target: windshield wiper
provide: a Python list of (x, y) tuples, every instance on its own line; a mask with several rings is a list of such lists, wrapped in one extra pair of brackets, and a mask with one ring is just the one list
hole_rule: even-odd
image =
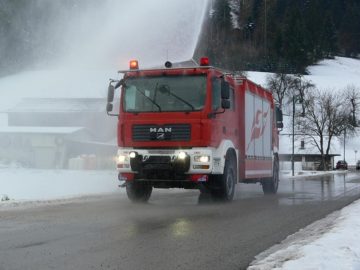
[(160, 105), (154, 101), (154, 100), (149, 97), (143, 92), (136, 87), (135, 86), (136, 91), (137, 91), (141, 94), (153, 104), (157, 107), (159, 112), (160, 112), (162, 111)]
[(193, 110), (195, 110), (195, 107), (190, 103), (177, 95), (170, 91), (170, 87), (167, 85), (162, 85), (159, 87), (159, 91), (164, 94), (165, 93), (170, 95), (174, 97), (182, 102), (188, 106)]

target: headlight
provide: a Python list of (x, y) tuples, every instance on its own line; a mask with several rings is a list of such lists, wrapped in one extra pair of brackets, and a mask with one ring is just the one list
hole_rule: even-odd
[(119, 155), (117, 158), (117, 162), (120, 163), (124, 163), (126, 160), (126, 156), (124, 155)]
[(131, 158), (135, 158), (137, 155), (137, 153), (135, 152), (130, 152), (129, 157)]
[(186, 157), (187, 156), (185, 152), (180, 152), (178, 155), (178, 159), (184, 160)]
[(194, 160), (195, 162), (206, 163), (210, 162), (210, 156), (205, 156), (206, 155), (202, 156), (194, 156)]

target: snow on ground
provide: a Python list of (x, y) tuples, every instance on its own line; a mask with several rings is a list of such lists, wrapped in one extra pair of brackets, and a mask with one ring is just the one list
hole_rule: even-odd
[(309, 170), (303, 171), (299, 169), (300, 170), (294, 170), (294, 176), (292, 176), (292, 171), (290, 170), (281, 170), (281, 174), (280, 177), (288, 179), (293, 179), (307, 177), (307, 178), (311, 177), (315, 177), (327, 175), (344, 174), (348, 172), (347, 170), (343, 170), (325, 171), (313, 171)]
[(0, 168), (0, 206), (14, 202), (40, 201), (71, 198), (78, 196), (91, 195), (107, 193), (119, 192), (119, 183), (116, 170), (112, 171), (86, 171), (64, 170), (43, 170), (15, 168)]
[[(360, 270), (360, 200), (347, 207), (330, 215), (326, 218), (316, 222), (301, 230), (295, 234), (290, 236), (281, 243), (258, 255), (249, 270), (268, 270), (272, 269), (285, 270), (311, 270), (330, 270), (345, 269)], [(328, 91), (340, 91), (350, 84), (360, 88), (360, 60), (337, 57), (332, 60), (324, 60), (315, 65), (308, 68), (309, 74), (304, 78), (311, 81), (319, 88)], [(346, 138), (345, 157), (350, 165), (355, 165), (356, 160), (360, 158), (360, 153), (357, 158), (355, 150), (360, 152), (360, 141), (359, 134), (356, 137)], [(248, 72), (248, 77), (257, 83), (265, 86), (267, 73), (253, 72)], [(334, 140), (332, 151), (342, 155), (335, 160), (343, 159), (343, 139), (338, 140)], [(294, 178), (299, 177), (299, 174), (307, 174), (304, 172), (297, 171)], [(283, 171), (283, 176), (289, 177), (290, 171)], [(306, 172), (310, 175), (314, 173)]]
[[(333, 59), (329, 59), (321, 61), (315, 65), (309, 67), (308, 70), (309, 75), (305, 75), (304, 78), (312, 81), (315, 85), (321, 89), (344, 89), (348, 85), (354, 85), (358, 87), (360, 86), (360, 60), (342, 57), (336, 57)], [(255, 82), (263, 86), (266, 86), (266, 76), (272, 73), (256, 72), (247, 72), (248, 77)]]
[(252, 270), (268, 270), (272, 269), (285, 270), (337, 270), (339, 269), (360, 270), (360, 199), (354, 203), (338, 211), (331, 214), (327, 217), (312, 224), (301, 230), (295, 234), (290, 236), (280, 244), (271, 248), (256, 257), (259, 258), (247, 269)]

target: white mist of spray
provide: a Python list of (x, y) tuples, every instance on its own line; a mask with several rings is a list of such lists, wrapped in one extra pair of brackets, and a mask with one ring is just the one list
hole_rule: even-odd
[[(128, 68), (129, 59), (139, 59), (140, 68), (162, 65), (167, 59), (174, 62), (191, 59), (195, 50), (208, 4), (208, 0), (105, 0), (82, 3), (81, 9), (78, 7), (70, 12), (64, 11), (59, 16), (55, 16), (52, 25), (47, 26), (56, 38), (56, 42), (49, 47), (41, 50), (51, 51), (51, 59), (39, 59), (38, 63), (33, 64), (37, 69), (0, 79), (0, 91), (3, 97), (3, 102), (0, 102), (0, 109), (12, 106), (5, 100), (14, 97), (18, 98), (29, 97), (75, 97), (106, 97), (106, 85), (110, 77), (117, 78), (116, 70)], [(63, 8), (61, 2), (53, 2), (59, 8)]]
[(65, 28), (62, 49), (59, 53), (58, 61), (62, 66), (79, 67), (111, 67), (126, 68), (130, 59), (138, 59), (143, 66), (159, 65), (167, 60), (176, 61), (191, 59), (194, 52), (206, 9), (207, 0), (134, 0), (130, 1), (106, 0), (101, 6), (97, 4), (88, 8), (78, 15), (62, 25), (57, 26)]

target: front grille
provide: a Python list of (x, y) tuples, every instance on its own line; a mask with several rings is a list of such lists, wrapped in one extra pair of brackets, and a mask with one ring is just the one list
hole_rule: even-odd
[(158, 170), (172, 170), (174, 166), (174, 164), (170, 156), (145, 156), (139, 155), (137, 158), (131, 159), (131, 167), (133, 170), (141, 172), (141, 171)]
[(152, 176), (153, 177), (159, 177), (159, 175), (182, 175), (189, 170), (190, 166), (190, 157), (188, 156), (184, 159), (178, 159), (171, 156), (156, 156), (138, 155), (134, 158), (130, 159), (130, 165), (132, 170), (137, 172), (142, 177)]
[(157, 125), (133, 125), (132, 130), (132, 135), (133, 141), (189, 141), (191, 138), (191, 124), (168, 124), (163, 126)]
[(170, 163), (171, 161), (171, 157), (169, 156), (150, 156), (149, 158), (144, 160), (143, 158), (143, 162), (144, 164), (159, 163)]

